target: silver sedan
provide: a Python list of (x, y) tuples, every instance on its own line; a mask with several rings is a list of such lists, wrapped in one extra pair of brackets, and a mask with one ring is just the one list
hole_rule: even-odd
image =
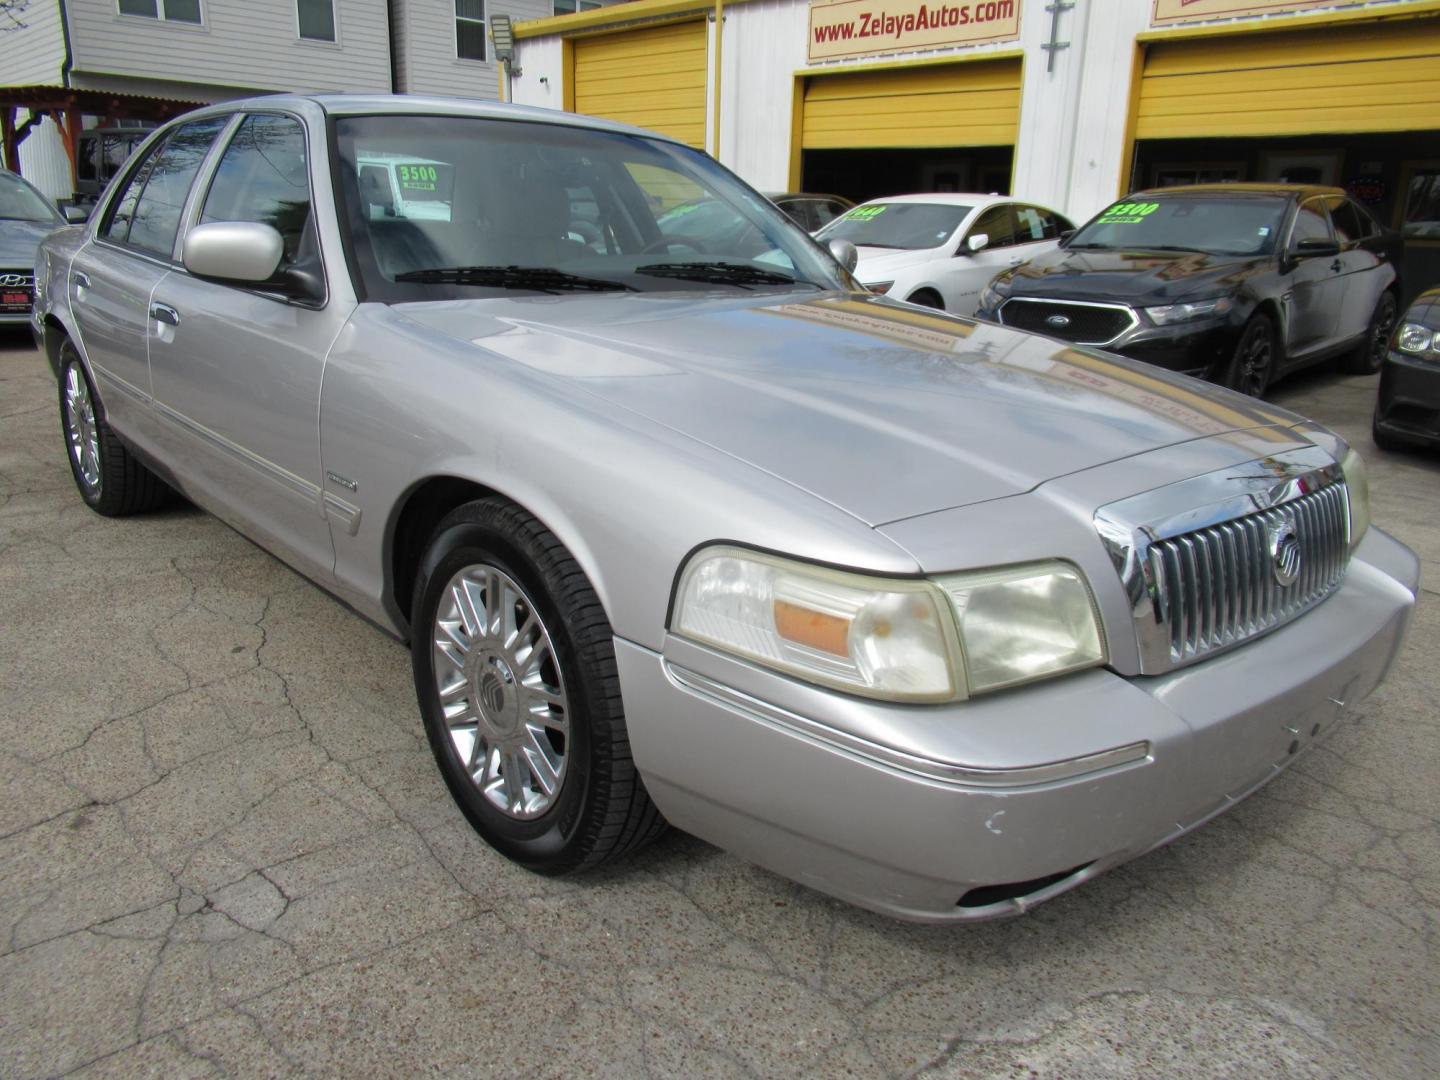
[[(57, 373), (61, 424), (80, 497), (102, 515), (139, 513), (180, 490), (411, 646), (419, 706), (441, 773), (468, 820), (499, 851), (543, 874), (581, 870), (640, 847), (670, 823), (818, 889), (905, 919), (972, 920), (1019, 913), (1201, 824), (1268, 780), (1325, 735), (1381, 680), (1400, 645), (1419, 582), (1414, 554), (1370, 524), (1363, 463), (1337, 436), (1281, 409), (1104, 354), (867, 295), (839, 262), (759, 195), (703, 154), (655, 135), (557, 112), (425, 99), (337, 97), (243, 100), (189, 114), (159, 130), (110, 186), (89, 226), (59, 231), (41, 246), (33, 329)], [(673, 219), (686, 204), (725, 209), (688, 229)]]

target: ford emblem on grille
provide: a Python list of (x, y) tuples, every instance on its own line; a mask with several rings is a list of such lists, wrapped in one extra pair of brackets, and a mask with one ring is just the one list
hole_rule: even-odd
[(1276, 582), (1283, 587), (1291, 585), (1298, 579), (1302, 558), (1301, 547), (1293, 519), (1286, 518), (1269, 526), (1269, 552), (1271, 556), (1273, 573)]
[(1062, 329), (1069, 326), (1072, 320), (1069, 317), (1062, 314), (1054, 314), (1047, 317), (1045, 321), (1047, 325), (1058, 329)]

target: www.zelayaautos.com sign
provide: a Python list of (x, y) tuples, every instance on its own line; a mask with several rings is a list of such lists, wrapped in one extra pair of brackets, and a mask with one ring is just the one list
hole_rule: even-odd
[(809, 61), (1013, 40), (1019, 38), (1020, 0), (814, 0), (810, 8)]

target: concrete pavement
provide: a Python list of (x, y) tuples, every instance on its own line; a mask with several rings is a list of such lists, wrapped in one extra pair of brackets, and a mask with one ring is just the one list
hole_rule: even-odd
[(1370, 462), (1376, 520), (1421, 553), (1428, 586), (1407, 648), (1387, 683), (1348, 724), (1261, 793), (1193, 835), (1014, 921), (967, 928), (915, 928), (843, 906), (675, 832), (631, 863), (577, 880), (549, 881), (513, 867), (480, 843), (454, 808), (433, 765), (417, 716), (406, 651), (214, 519), (187, 506), (132, 520), (103, 520), (82, 505), (66, 468), (50, 374), (23, 335), (0, 336), (0, 1074), (8, 1077), (276, 1075), (693, 1076), (1415, 1076), (1440, 1073), (1440, 716), (1440, 458), (1382, 454), (1368, 440), (1375, 379), (1318, 374), (1282, 383), (1274, 399), (1339, 428)]

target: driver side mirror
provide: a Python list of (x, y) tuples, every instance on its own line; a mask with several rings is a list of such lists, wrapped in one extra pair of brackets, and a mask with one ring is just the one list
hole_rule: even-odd
[(82, 224), (89, 220), (90, 214), (89, 208), (71, 204), (63, 207), (62, 212), (65, 219), (68, 224)]
[(853, 273), (858, 263), (858, 250), (855, 244), (848, 240), (840, 238), (835, 238), (828, 241), (827, 247), (829, 252), (842, 267), (849, 273)]
[(1059, 233), (1058, 239), (1062, 244), (1069, 241), (1074, 236), (1078, 230), (1073, 228), (1069, 229), (1063, 230)]
[(973, 253), (981, 251), (988, 246), (990, 239), (988, 233), (975, 233), (968, 237), (964, 246), (969, 250), (963, 253)]
[(197, 276), (231, 282), (254, 284), (270, 281), (276, 274), (283, 252), (283, 241), (279, 232), (270, 225), (252, 222), (213, 222), (196, 226), (187, 233), (184, 242), (182, 260), (186, 269)]

